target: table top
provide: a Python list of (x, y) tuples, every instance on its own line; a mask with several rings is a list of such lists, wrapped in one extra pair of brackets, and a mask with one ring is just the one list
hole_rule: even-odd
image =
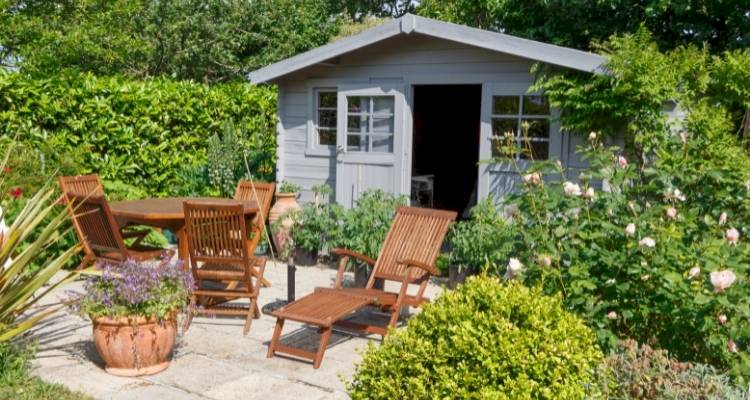
[(199, 198), (177, 197), (171, 197), (167, 198), (152, 198), (111, 202), (109, 206), (114, 217), (131, 218), (142, 220), (184, 220), (184, 216), (183, 203), (187, 201), (196, 202), (227, 203), (232, 203), (241, 202), (245, 207), (245, 214), (253, 214), (257, 213), (259, 209), (256, 201), (240, 201), (231, 199), (217, 198)]

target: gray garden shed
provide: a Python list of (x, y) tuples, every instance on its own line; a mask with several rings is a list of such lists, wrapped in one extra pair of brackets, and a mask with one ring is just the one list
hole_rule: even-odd
[[(601, 69), (604, 60), (600, 55), (407, 14), (361, 33), (289, 58), (250, 73), (249, 80), (255, 84), (270, 82), (279, 85), (279, 109), (277, 177), (303, 186), (302, 202), (312, 199), (311, 187), (326, 183), (334, 189), (336, 201), (348, 208), (362, 191), (376, 187), (395, 194), (411, 195), (414, 200), (436, 207), (462, 212), (478, 200), (490, 195), (499, 197), (511, 190), (516, 179), (509, 163), (490, 164), (479, 161), (492, 158), (494, 136), (509, 131), (519, 132), (521, 122), (529, 122), (535, 159), (558, 159), (573, 168), (582, 166), (574, 151), (581, 138), (561, 132), (556, 119), (557, 111), (550, 108), (543, 96), (528, 91), (534, 79), (529, 69), (536, 63), (594, 73)], [(519, 152), (516, 162), (524, 167), (529, 161)]]

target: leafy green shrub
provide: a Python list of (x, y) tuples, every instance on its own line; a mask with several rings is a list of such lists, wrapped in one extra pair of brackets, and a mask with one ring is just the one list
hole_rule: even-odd
[(354, 207), (344, 212), (341, 218), (340, 230), (336, 235), (335, 246), (352, 250), (373, 258), (377, 258), (381, 246), (389, 229), (397, 207), (406, 204), (406, 198), (402, 196), (395, 196), (378, 189), (362, 192), (357, 199)]
[(509, 233), (510, 227), (506, 225), (502, 215), (491, 198), (487, 198), (475, 206), (471, 211), (471, 216), (469, 220), (456, 222), (451, 227), (448, 239), (451, 248), (450, 259), (453, 264), (463, 268), (469, 268), (475, 271), (481, 271), (502, 263), (506, 260), (511, 249), (508, 245), (509, 241), (504, 239)]
[(617, 351), (608, 356), (599, 368), (601, 394), (605, 397), (626, 400), (634, 399), (645, 400), (676, 399), (735, 400), (747, 399), (750, 394), (747, 390), (738, 388), (731, 385), (727, 376), (719, 373), (715, 368), (702, 364), (678, 362), (670, 357), (666, 351), (653, 349), (647, 345), (640, 345), (632, 340), (625, 340), (619, 344)]
[(210, 86), (187, 81), (180, 82), (162, 78), (139, 81), (131, 81), (121, 77), (98, 77), (88, 74), (62, 74), (47, 78), (33, 78), (22, 74), (4, 72), (0, 77), (0, 135), (20, 135), (19, 140), (35, 148), (53, 142), (59, 154), (80, 154), (81, 173), (97, 172), (103, 180), (117, 180), (144, 189), (151, 195), (176, 195), (183, 184), (181, 172), (185, 168), (205, 165), (207, 160), (207, 142), (212, 135), (220, 132), (225, 121), (230, 121), (240, 129), (249, 133), (242, 144), (251, 156), (248, 160), (249, 168), (257, 179), (273, 178), (275, 154), (276, 94), (272, 88), (236, 83)]
[(594, 381), (594, 371), (603, 356), (597, 347), (594, 333), (578, 318), (564, 310), (558, 298), (545, 296), (537, 289), (529, 289), (515, 282), (501, 283), (498, 279), (482, 276), (471, 278), (457, 290), (445, 292), (434, 303), (410, 320), (406, 329), (391, 332), (377, 348), (371, 344), (348, 387), (352, 399), (425, 399), (448, 398), (476, 399), (483, 398), (507, 399), (524, 398), (553, 399), (582, 399)]
[(313, 187), (313, 191), (315, 195), (315, 201), (311, 203), (307, 203), (302, 206), (300, 210), (293, 211), (291, 215), (293, 223), (290, 229), (290, 236), (293, 246), (299, 247), (313, 253), (317, 253), (336, 239), (335, 235), (338, 230), (339, 219), (343, 211), (340, 205), (328, 201), (328, 197), (332, 192), (331, 188), (326, 185)]
[(301, 190), (301, 186), (289, 181), (283, 180), (279, 185), (277, 189), (278, 194), (279, 193), (299, 193)]

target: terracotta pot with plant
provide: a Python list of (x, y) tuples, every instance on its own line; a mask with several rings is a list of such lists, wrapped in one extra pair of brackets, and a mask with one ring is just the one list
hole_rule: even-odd
[(278, 187), (276, 195), (276, 201), (269, 213), (269, 223), (272, 228), (274, 243), (280, 252), (287, 248), (287, 242), (289, 239), (289, 233), (293, 222), (290, 216), (293, 212), (300, 209), (297, 199), (301, 190), (300, 186), (287, 181), (282, 181)]
[(105, 370), (110, 374), (130, 377), (155, 374), (166, 369), (175, 343), (177, 330), (177, 315), (186, 310), (193, 285), (193, 276), (178, 263), (165, 259), (158, 262), (142, 263), (128, 261), (118, 265), (113, 264), (99, 265), (85, 285), (85, 293), (77, 295), (70, 301), (80, 314), (88, 316), (93, 321), (93, 340), (95, 348), (105, 364)]

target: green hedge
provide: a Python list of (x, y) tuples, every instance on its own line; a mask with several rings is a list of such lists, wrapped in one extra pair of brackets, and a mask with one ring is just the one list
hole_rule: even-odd
[(189, 81), (175, 81), (164, 78), (134, 81), (119, 77), (97, 77), (89, 74), (34, 78), (17, 73), (0, 73), (0, 135), (19, 135), (22, 142), (33, 143), (57, 143), (59, 153), (81, 154), (82, 173), (97, 172), (105, 180), (118, 180), (144, 189), (151, 195), (176, 194), (183, 183), (185, 171), (205, 164), (207, 139), (215, 133), (220, 133), (223, 121), (231, 121), (249, 133), (246, 143), (252, 154), (253, 172), (265, 179), (273, 177), (275, 156), (276, 94), (275, 89), (236, 83), (210, 86)]

